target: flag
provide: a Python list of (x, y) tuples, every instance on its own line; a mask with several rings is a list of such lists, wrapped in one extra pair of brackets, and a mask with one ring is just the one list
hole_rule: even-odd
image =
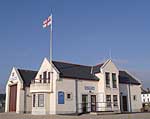
[(43, 28), (44, 28), (52, 24), (52, 16), (50, 16), (45, 20), (43, 22)]

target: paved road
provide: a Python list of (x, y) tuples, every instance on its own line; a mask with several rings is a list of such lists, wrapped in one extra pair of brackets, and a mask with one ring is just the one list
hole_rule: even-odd
[(72, 116), (56, 115), (45, 115), (43, 116), (39, 115), (41, 116), (27, 114), (23, 114), (7, 113), (0, 113), (0, 119), (150, 119), (150, 113), (144, 113), (128, 114), (124, 114), (108, 115), (94, 115), (86, 114), (79, 116)]

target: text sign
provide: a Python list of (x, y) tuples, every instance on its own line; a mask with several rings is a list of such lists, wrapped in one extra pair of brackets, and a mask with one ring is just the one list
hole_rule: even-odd
[(85, 88), (84, 86), (85, 90), (95, 90), (95, 87), (93, 86), (85, 86)]

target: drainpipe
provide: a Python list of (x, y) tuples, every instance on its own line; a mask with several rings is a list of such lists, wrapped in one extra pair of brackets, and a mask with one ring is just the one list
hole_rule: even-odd
[(130, 85), (131, 87), (131, 82), (130, 80), (128, 87), (129, 85), (129, 95), (130, 107), (130, 112), (132, 112), (132, 106), (131, 103), (132, 105), (131, 100), (131, 92)]
[(26, 113), (26, 102), (27, 98), (25, 97), (27, 96), (26, 93), (26, 88), (24, 88), (24, 113)]
[(76, 94), (75, 98), (76, 96), (76, 102), (75, 100), (76, 104), (76, 115), (78, 115), (78, 79), (75, 79), (75, 96)]

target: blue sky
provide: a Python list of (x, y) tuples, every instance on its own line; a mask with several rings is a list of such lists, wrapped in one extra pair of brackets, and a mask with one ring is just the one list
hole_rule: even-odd
[(42, 61), (44, 57), (49, 57), (49, 29), (43, 29), (42, 24), (43, 20), (47, 18), (53, 12), (53, 59), (56, 60), (66, 61), (76, 63), (90, 65), (94, 65), (99, 63), (110, 57), (109, 56), (110, 48), (112, 53), (112, 58), (119, 68), (126, 69), (132, 72), (138, 76), (144, 83), (144, 87), (150, 87), (150, 61), (150, 45), (150, 1), (148, 0), (112, 0), (81, 0), (33, 0), (0, 0), (0, 87), (4, 86), (7, 80), (10, 72), (13, 66), (20, 68), (33, 69), (38, 70)]

